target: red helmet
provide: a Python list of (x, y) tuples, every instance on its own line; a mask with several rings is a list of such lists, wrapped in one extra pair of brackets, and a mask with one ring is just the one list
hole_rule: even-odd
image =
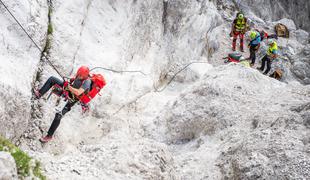
[(85, 79), (89, 76), (89, 72), (90, 72), (89, 68), (85, 66), (81, 66), (78, 70), (76, 74), (76, 76), (79, 76), (83, 78), (84, 79)]

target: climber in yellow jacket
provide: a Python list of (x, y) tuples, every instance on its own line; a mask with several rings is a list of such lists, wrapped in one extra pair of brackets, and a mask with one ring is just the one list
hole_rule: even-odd
[(266, 54), (263, 58), (262, 60), (262, 64), (260, 68), (257, 68), (261, 71), (263, 71), (265, 67), (266, 62), (267, 64), (267, 68), (264, 72), (263, 74), (267, 74), (270, 71), (271, 67), (272, 60), (276, 59), (278, 56), (278, 47), (276, 41), (272, 39), (268, 39), (268, 49)]
[(238, 12), (236, 17), (233, 22), (232, 27), (230, 34), (231, 37), (233, 37), (232, 50), (235, 51), (236, 49), (236, 42), (239, 35), (240, 41), (240, 51), (244, 52), (243, 44), (244, 40), (244, 35), (248, 29), (249, 27), (248, 22), (247, 24), (247, 19), (242, 12)]

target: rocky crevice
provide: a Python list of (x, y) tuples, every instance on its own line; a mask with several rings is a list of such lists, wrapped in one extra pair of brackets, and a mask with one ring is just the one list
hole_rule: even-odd
[(163, 9), (162, 20), (163, 30), (163, 34), (166, 34), (167, 30), (167, 14), (168, 16), (167, 10), (168, 6), (168, 2), (167, 0), (163, 0)]
[[(30, 121), (26, 132), (24, 132), (22, 136), (18, 139), (17, 144), (18, 145), (22, 144), (21, 143), (23, 139), (24, 140), (29, 144), (31, 143), (30, 148), (34, 147), (32, 142), (31, 141), (31, 140), (37, 138), (38, 134), (43, 134), (44, 130), (42, 128), (42, 122), (41, 120), (43, 116), (42, 104), (35, 98), (34, 94), (32, 94), (31, 101), (30, 118), (31, 116)], [(46, 37), (45, 44), (43, 49), (41, 53), (40, 59), (34, 76), (32, 84), (32, 88), (38, 88), (39, 85), (42, 81), (41, 76), (42, 78), (46, 64), (45, 62), (50, 59), (50, 52), (52, 39), (53, 29), (51, 18), (53, 9), (52, 0), (47, 0), (48, 8), (48, 21)]]

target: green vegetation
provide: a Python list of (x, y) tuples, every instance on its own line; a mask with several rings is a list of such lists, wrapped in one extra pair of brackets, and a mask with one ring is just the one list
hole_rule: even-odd
[(31, 158), (24, 152), (14, 145), (9, 141), (0, 136), (0, 151), (5, 151), (10, 153), (14, 159), (16, 163), (18, 174), (18, 175), (22, 177), (26, 177), (30, 176), (31, 172), (32, 172), (34, 176), (38, 177), (39, 179), (43, 180), (47, 179), (43, 176), (41, 171), (40, 164), (38, 161), (35, 161), (35, 165), (32, 165), (32, 158)]
[(48, 32), (47, 30), (48, 34), (49, 35), (53, 33), (53, 28), (51, 23), (49, 23), (48, 26)]
[(35, 164), (35, 166), (33, 170), (34, 176), (38, 177), (39, 179), (44, 180), (46, 179), (46, 177), (42, 175), (41, 170), (40, 166), (41, 168), (40, 162), (36, 161)]
[(49, 5), (48, 12), (48, 31), (47, 31), (49, 36), (50, 35), (53, 33), (53, 29), (51, 21), (52, 9), (51, 5)]

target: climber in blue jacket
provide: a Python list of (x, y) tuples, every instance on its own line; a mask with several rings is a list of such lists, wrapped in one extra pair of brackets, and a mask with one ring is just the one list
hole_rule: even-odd
[(251, 65), (252, 67), (255, 63), (256, 57), (256, 53), (258, 50), (260, 46), (261, 38), (260, 33), (255, 31), (251, 31), (250, 34), (250, 40), (251, 38), (250, 42), (248, 46), (250, 50), (250, 53)]

